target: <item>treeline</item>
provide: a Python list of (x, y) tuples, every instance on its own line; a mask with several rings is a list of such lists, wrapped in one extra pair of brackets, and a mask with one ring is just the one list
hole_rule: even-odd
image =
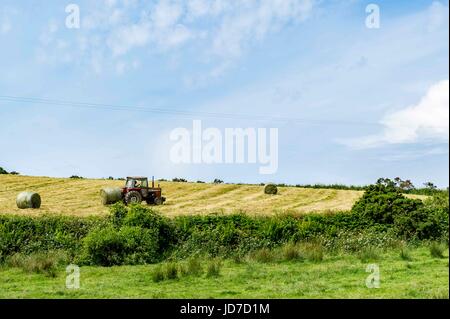
[(263, 248), (274, 248), (287, 243), (309, 242), (315, 241), (330, 249), (358, 250), (362, 247), (373, 245), (383, 246), (388, 242), (405, 240), (410, 242), (428, 240), (448, 240), (448, 219), (449, 213), (448, 194), (439, 193), (424, 201), (406, 198), (396, 187), (380, 182), (366, 187), (366, 191), (349, 212), (322, 214), (290, 215), (256, 217), (245, 214), (165, 217), (146, 206), (136, 205), (127, 207), (120, 203), (113, 205), (109, 216), (87, 218), (50, 215), (39, 217), (0, 215), (0, 261), (5, 260), (18, 253), (26, 254), (62, 250), (77, 264), (105, 265), (138, 264), (153, 263), (169, 259), (181, 259), (189, 256), (204, 255), (215, 257), (238, 257)]
[[(448, 189), (439, 189), (434, 183), (430, 182), (423, 183), (423, 187), (417, 187), (409, 180), (403, 180), (397, 176), (395, 179), (383, 178), (378, 179), (377, 183), (382, 183), (386, 185), (389, 185), (394, 188), (403, 193), (407, 194), (426, 195), (430, 196), (439, 193), (448, 193)], [(281, 187), (295, 187), (304, 188), (325, 189), (354, 190), (364, 191), (371, 185), (355, 185), (333, 184), (298, 184), (294, 185), (284, 184), (275, 184), (276, 186)]]
[(0, 167), (0, 175), (4, 175), (8, 174), (15, 175), (19, 175), (19, 172), (13, 171), (9, 172), (4, 169), (3, 167)]

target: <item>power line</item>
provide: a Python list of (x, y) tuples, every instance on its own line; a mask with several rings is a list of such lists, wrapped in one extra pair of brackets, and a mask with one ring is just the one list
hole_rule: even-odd
[(130, 111), (152, 113), (175, 115), (180, 116), (199, 117), (203, 117), (223, 119), (230, 119), (241, 120), (243, 119), (261, 121), (271, 121), (293, 123), (298, 123), (320, 125), (337, 125), (370, 126), (381, 126), (381, 123), (371, 122), (360, 122), (336, 120), (318, 120), (302, 118), (284, 117), (265, 115), (258, 115), (240, 114), (207, 112), (180, 110), (181, 109), (169, 109), (150, 107), (141, 107), (126, 105), (120, 105), (100, 103), (82, 102), (43, 98), (0, 95), (0, 101), (20, 103), (29, 103), (79, 108), (121, 111)]

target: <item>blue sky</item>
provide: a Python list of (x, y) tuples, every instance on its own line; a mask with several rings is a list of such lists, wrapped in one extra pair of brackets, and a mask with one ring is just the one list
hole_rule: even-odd
[[(431, 180), (443, 188), (448, 186), (449, 149), (448, 128), (449, 31), (448, 1), (362, 1), (276, 0), (272, 1), (176, 0), (139, 1), (130, 0), (62, 1), (48, 1), (44, 9), (37, 0), (17, 1), (2, 0), (0, 9), (0, 166), (29, 175), (98, 177), (136, 175), (154, 175), (161, 178), (183, 177), (193, 180), (212, 180), (218, 177), (228, 182), (261, 182), (368, 184), (380, 177), (399, 177), (411, 179), (417, 185)], [(275, 127), (279, 129), (279, 166), (276, 175), (260, 175), (255, 164), (174, 164), (169, 160), (170, 132), (177, 127), (192, 127), (192, 119), (201, 119), (204, 127), (228, 128)], [(74, 107), (55, 104), (11, 101), (4, 96), (27, 97), (169, 110), (169, 113), (123, 109)], [(65, 6), (70, 3), (80, 6), (80, 29), (67, 29)], [(366, 28), (366, 5), (376, 3), (380, 9), (380, 29)], [(236, 114), (234, 119), (203, 116), (204, 112)], [(273, 117), (300, 119), (304, 121), (273, 121)], [(247, 115), (264, 115), (265, 119), (253, 119)], [(178, 111), (187, 111), (194, 115), (179, 115)]]

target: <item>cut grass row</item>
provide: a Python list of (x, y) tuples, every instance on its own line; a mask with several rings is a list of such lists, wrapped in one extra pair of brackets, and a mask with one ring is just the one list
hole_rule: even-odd
[[(286, 212), (295, 213), (335, 211), (344, 211), (349, 210), (357, 199), (362, 195), (363, 191), (285, 187), (280, 187), (277, 195), (264, 195), (262, 186), (240, 185), (161, 182), (163, 193), (167, 198), (166, 203), (157, 209), (167, 216), (173, 216), (195, 214), (205, 214), (215, 212), (224, 213), (245, 212), (250, 214), (267, 215)], [(99, 193), (101, 188), (110, 186), (122, 188), (124, 181), (97, 179), (78, 179), (0, 175), (0, 213), (10, 213), (40, 215), (45, 213), (83, 216), (107, 214), (108, 208), (101, 205)], [(20, 210), (16, 207), (15, 200), (18, 193), (26, 190), (39, 192), (43, 200), (41, 208), (37, 210)]]

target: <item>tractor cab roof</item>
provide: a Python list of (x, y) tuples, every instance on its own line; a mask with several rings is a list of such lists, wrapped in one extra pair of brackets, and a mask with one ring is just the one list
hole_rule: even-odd
[(133, 179), (137, 180), (148, 179), (147, 177), (138, 177), (134, 176), (136, 177), (127, 177), (127, 179)]

